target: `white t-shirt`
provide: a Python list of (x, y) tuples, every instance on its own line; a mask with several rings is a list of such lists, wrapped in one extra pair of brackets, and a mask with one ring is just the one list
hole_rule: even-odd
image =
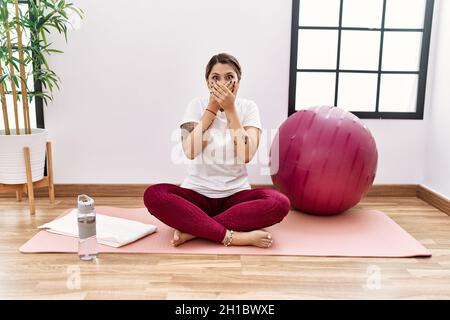
[[(191, 189), (205, 196), (212, 198), (220, 198), (229, 196), (241, 190), (251, 189), (248, 179), (247, 169), (245, 163), (236, 163), (234, 155), (234, 147), (230, 132), (228, 129), (228, 121), (225, 112), (218, 111), (215, 119), (204, 135), (206, 139), (211, 139), (202, 153), (197, 155), (195, 159), (189, 161), (188, 170), (188, 174), (180, 186), (186, 188)], [(250, 126), (256, 127), (262, 130), (259, 112), (258, 108), (255, 102), (237, 97), (235, 101), (236, 109), (239, 118), (243, 127)], [(209, 97), (197, 98), (190, 101), (185, 112), (180, 125), (189, 122), (200, 122), (202, 116), (209, 102)]]

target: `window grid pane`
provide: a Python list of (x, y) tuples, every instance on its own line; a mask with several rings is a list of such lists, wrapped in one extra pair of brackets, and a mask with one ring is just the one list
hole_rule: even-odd
[(400, 74), (384, 74), (381, 76), (380, 89), (380, 97), (379, 110), (385, 112), (415, 112), (416, 110), (418, 75)]
[(301, 0), (299, 8), (299, 26), (338, 26), (339, 11), (340, 5), (340, 0)]
[(378, 70), (381, 32), (365, 31), (342, 31), (340, 57), (340, 64), (339, 69), (360, 70)]
[(297, 86), (296, 90), (297, 94), (297, 102), (296, 106), (297, 110), (306, 108), (317, 105), (333, 105), (335, 93), (335, 73), (321, 72), (299, 72), (297, 75)]
[(356, 73), (347, 73), (341, 72), (339, 75), (338, 101), (337, 106), (348, 111), (360, 111), (373, 112), (375, 111), (376, 103), (377, 88), (378, 74)]
[(298, 38), (298, 68), (303, 68), (312, 69), (317, 68), (326, 69), (335, 68), (338, 42), (338, 35), (337, 31), (321, 30), (300, 30)]
[(376, 28), (380, 28), (382, 20), (383, 0), (344, 0), (343, 5), (343, 13), (342, 11), (343, 18), (342, 25), (345, 27), (359, 27)]

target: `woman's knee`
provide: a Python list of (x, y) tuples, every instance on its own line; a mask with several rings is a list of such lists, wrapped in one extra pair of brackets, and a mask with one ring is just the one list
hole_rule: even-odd
[(159, 203), (161, 203), (166, 198), (168, 194), (170, 194), (171, 190), (174, 186), (176, 187), (177, 186), (167, 183), (158, 183), (160, 184), (155, 184), (148, 187), (145, 191), (143, 197), (144, 203), (147, 208), (153, 207)]
[(252, 196), (256, 199), (264, 200), (264, 208), (267, 208), (268, 218), (270, 215), (270, 220), (276, 222), (281, 222), (288, 213), (291, 207), (290, 201), (288, 197), (279, 191), (275, 189), (267, 187), (268, 188), (261, 188), (253, 189)]
[(279, 222), (284, 219), (284, 218), (289, 212), (291, 208), (291, 204), (289, 199), (287, 196), (280, 192), (274, 189), (272, 189), (272, 191), (267, 192), (271, 195), (267, 198), (269, 198), (271, 202), (272, 214), (276, 217), (274, 217), (277, 222)]

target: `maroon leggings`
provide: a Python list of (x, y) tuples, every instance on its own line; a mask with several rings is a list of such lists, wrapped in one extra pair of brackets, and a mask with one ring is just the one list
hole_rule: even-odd
[(288, 214), (290, 207), (290, 201), (283, 193), (271, 188), (259, 188), (240, 191), (230, 196), (222, 198), (209, 198), (193, 190), (167, 183), (160, 183), (148, 187), (144, 194), (144, 203), (150, 213), (167, 225), (182, 232), (213, 241), (220, 242), (224, 239), (227, 229), (237, 231), (250, 231), (268, 227), (280, 222)]

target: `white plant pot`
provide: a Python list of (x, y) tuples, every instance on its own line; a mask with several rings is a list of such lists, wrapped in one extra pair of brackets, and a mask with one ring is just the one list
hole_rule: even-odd
[(0, 130), (0, 183), (5, 184), (19, 184), (27, 182), (24, 153), (23, 149), (28, 146), (30, 151), (30, 157), (32, 176), (32, 181), (34, 182), (43, 179), (44, 175), (45, 157), (46, 151), (47, 133), (45, 129), (36, 128), (38, 129), (31, 129), (32, 134), (24, 134), (24, 129), (20, 130), (21, 134), (16, 136), (15, 129), (11, 129), (11, 135), (5, 135), (5, 130)]

